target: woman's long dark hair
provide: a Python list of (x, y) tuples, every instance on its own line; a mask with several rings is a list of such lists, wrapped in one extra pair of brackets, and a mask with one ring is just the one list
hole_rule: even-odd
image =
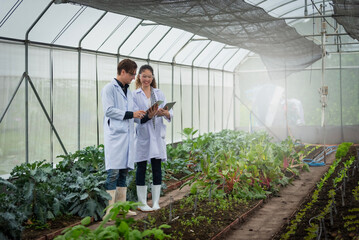
[(153, 78), (152, 76), (152, 81), (150, 85), (151, 87), (156, 88), (157, 88), (156, 80), (155, 79), (153, 69), (150, 65), (142, 65), (139, 70), (139, 72), (136, 78), (135, 85), (136, 83), (136, 89), (140, 88), (142, 85), (140, 79), (140, 74), (146, 70), (150, 70), (152, 74)]

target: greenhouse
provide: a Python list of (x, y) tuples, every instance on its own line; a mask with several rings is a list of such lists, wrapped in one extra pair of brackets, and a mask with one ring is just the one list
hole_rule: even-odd
[[(4, 203), (0, 210), (0, 239), (41, 239), (34, 229), (46, 231), (45, 239), (142, 239), (260, 239), (265, 235), (243, 235), (232, 230), (244, 222), (254, 222), (260, 208), (264, 209), (277, 196), (307, 177), (313, 188), (293, 191), (307, 194), (291, 201), (295, 205), (263, 239), (359, 239), (359, 233), (359, 90), (359, 0), (228, 0), (212, 1), (186, 0), (148, 1), (98, 0), (0, 0), (0, 186), (0, 201)], [(73, 228), (51, 236), (51, 224), (61, 217), (89, 224), (81, 230)], [(118, 180), (124, 172), (124, 184), (119, 180), (110, 186), (111, 170), (119, 170)], [(310, 208), (324, 198), (322, 209), (314, 215), (307, 216)], [(117, 201), (118, 188), (124, 188), (124, 201)], [(222, 213), (221, 218), (204, 215), (206, 211)], [(189, 219), (183, 218), (180, 213), (185, 208)], [(129, 214), (138, 212), (133, 221)], [(175, 103), (171, 108), (165, 107), (166, 103)], [(108, 95), (118, 89), (118, 95)], [(126, 162), (120, 168), (118, 161)], [(343, 226), (333, 227), (339, 221)], [(201, 233), (199, 225), (207, 231)], [(152, 204), (147, 207), (146, 198)]]

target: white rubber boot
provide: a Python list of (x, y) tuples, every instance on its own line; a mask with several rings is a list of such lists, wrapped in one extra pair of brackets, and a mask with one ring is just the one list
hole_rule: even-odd
[[(122, 202), (126, 202), (126, 199), (127, 187), (117, 187), (116, 190), (115, 202), (121, 201)], [(133, 211), (129, 210), (127, 214), (127, 216), (133, 216), (137, 215), (137, 213)]]
[(143, 212), (149, 212), (153, 211), (153, 209), (147, 205), (147, 186), (138, 186), (138, 185), (136, 186), (137, 192), (138, 201), (142, 204), (142, 206), (138, 206), (137, 209)]
[[(116, 190), (106, 190), (106, 192), (110, 194), (111, 198), (111, 201), (110, 199), (108, 205), (110, 205), (114, 204), (115, 200), (115, 198)], [(107, 216), (112, 208), (113, 207), (109, 207), (106, 211), (106, 213), (103, 217), (103, 219)]]
[(161, 189), (161, 185), (152, 185), (152, 200), (153, 204), (152, 208), (154, 211), (160, 209), (159, 202)]

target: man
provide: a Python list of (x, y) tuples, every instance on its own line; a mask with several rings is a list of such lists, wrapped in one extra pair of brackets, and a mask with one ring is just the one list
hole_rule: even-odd
[[(117, 77), (102, 88), (102, 100), (104, 115), (104, 135), (105, 157), (105, 166), (107, 171), (106, 188), (111, 197), (109, 204), (110, 205), (118, 201), (126, 201), (126, 194), (127, 190), (126, 181), (127, 174), (129, 169), (134, 169), (134, 118), (143, 118), (147, 112), (141, 110), (134, 112), (134, 106), (132, 94), (128, 88), (131, 81), (135, 78), (137, 66), (135, 62), (129, 59), (125, 59), (118, 63), (117, 70)], [(135, 212), (130, 211), (128, 215), (136, 215)], [(110, 207), (105, 214), (109, 214)]]

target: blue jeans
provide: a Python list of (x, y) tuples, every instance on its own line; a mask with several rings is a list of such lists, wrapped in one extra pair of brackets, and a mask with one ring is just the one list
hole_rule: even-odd
[[(153, 185), (161, 185), (162, 181), (161, 163), (161, 159), (157, 159), (153, 158), (151, 160), (153, 179)], [(145, 186), (145, 177), (146, 173), (147, 161), (137, 162), (136, 179), (136, 185), (141, 186)]]
[(128, 171), (128, 169), (111, 169), (107, 170), (107, 176), (106, 180), (105, 185), (106, 190), (115, 190), (117, 186), (118, 187), (127, 187), (126, 183), (126, 179)]

